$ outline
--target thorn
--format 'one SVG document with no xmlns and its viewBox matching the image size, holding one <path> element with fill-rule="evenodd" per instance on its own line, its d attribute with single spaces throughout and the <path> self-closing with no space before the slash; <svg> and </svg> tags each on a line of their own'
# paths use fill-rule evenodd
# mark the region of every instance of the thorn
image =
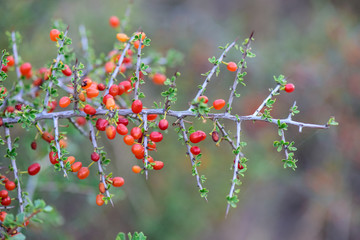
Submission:
<svg viewBox="0 0 360 240">
<path fill-rule="evenodd" d="M 251 40 L 254 34 L 254 30 L 253 30 L 250 35 L 249 40 Z"/>
</svg>

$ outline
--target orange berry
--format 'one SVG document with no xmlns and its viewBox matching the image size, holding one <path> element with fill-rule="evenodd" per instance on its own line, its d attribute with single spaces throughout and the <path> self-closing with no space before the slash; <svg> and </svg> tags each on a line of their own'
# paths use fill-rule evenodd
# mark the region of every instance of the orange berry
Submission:
<svg viewBox="0 0 360 240">
<path fill-rule="evenodd" d="M 71 168 L 73 172 L 77 172 L 81 169 L 82 165 L 82 162 L 75 162 L 75 163 L 71 165 Z"/>
<path fill-rule="evenodd" d="M 106 62 L 105 67 L 104 65 L 105 69 L 105 72 L 110 73 L 112 73 L 114 70 L 116 66 L 115 63 L 110 61 L 111 62 Z"/>
<path fill-rule="evenodd" d="M 213 102 L 213 107 L 217 110 L 219 110 L 224 107 L 226 103 L 225 100 L 221 99 L 218 99 Z"/>
<path fill-rule="evenodd" d="M 98 194 L 96 197 L 96 203 L 98 206 L 102 206 L 104 203 L 103 197 L 105 197 L 101 194 Z"/>
<path fill-rule="evenodd" d="M 138 36 L 141 34 L 141 40 L 144 40 L 146 36 L 147 35 L 143 32 L 136 32 L 135 35 Z"/>
<path fill-rule="evenodd" d="M 204 103 L 208 103 L 208 99 L 207 96 L 202 95 L 202 96 L 199 97 L 198 100 L 199 101 L 203 100 Z"/>
<path fill-rule="evenodd" d="M 156 75 L 155 73 L 152 79 L 155 84 L 159 85 L 163 85 L 166 80 L 166 76 L 165 75 L 160 73 L 156 73 Z"/>
<path fill-rule="evenodd" d="M 133 43 L 133 44 L 136 49 L 138 49 L 140 44 L 139 40 L 138 40 Z M 141 48 L 141 49 L 145 47 L 144 46 L 142 43 Z"/>
<path fill-rule="evenodd" d="M 122 33 L 118 33 L 116 36 L 117 39 L 121 42 L 126 42 L 130 39 L 129 38 L 126 34 Z"/>
<path fill-rule="evenodd" d="M 61 108 L 65 108 L 68 107 L 71 101 L 69 97 L 66 96 L 62 97 L 59 101 L 59 105 Z"/>
<path fill-rule="evenodd" d="M 86 93 L 87 97 L 91 99 L 92 98 L 94 98 L 98 96 L 99 94 L 99 90 L 97 89 L 93 89 L 95 88 L 91 87 L 87 89 L 86 88 Z"/>
<path fill-rule="evenodd" d="M 60 31 L 56 29 L 52 29 L 50 32 L 50 37 L 51 41 L 56 41 L 54 42 L 58 41 L 59 35 L 60 35 Z"/>
<path fill-rule="evenodd" d="M 59 144 L 61 148 L 66 148 L 67 147 L 67 143 L 64 139 L 60 139 Z"/>
<path fill-rule="evenodd" d="M 78 96 L 81 101 L 84 102 L 86 100 L 85 96 L 83 92 L 80 92 Z"/>
<path fill-rule="evenodd" d="M 106 190 L 104 185 L 101 181 L 99 184 L 99 190 L 101 193 L 105 193 Z"/>
<path fill-rule="evenodd" d="M 65 165 L 68 161 L 70 164 L 71 166 L 75 161 L 75 157 L 73 156 L 69 156 L 65 162 Z"/>
<path fill-rule="evenodd" d="M 142 169 L 141 168 L 140 166 L 136 165 L 135 164 L 132 168 L 132 171 L 136 174 L 140 173 Z"/>
<path fill-rule="evenodd" d="M 124 185 L 124 179 L 121 177 L 114 177 L 112 180 L 113 183 L 111 184 L 115 187 L 120 187 Z"/>
<path fill-rule="evenodd" d="M 227 65 L 227 69 L 232 72 L 236 71 L 237 69 L 237 64 L 233 62 L 229 62 Z"/>
<path fill-rule="evenodd" d="M 130 135 L 126 135 L 125 137 L 124 135 L 124 140 L 125 144 L 130 145 L 134 144 L 134 138 Z"/>
<path fill-rule="evenodd" d="M 79 179 L 84 179 L 88 177 L 90 172 L 88 168 L 89 167 L 81 167 L 78 172 L 77 175 Z"/>
<path fill-rule="evenodd" d="M 111 27 L 115 28 L 119 26 L 120 22 L 121 21 L 117 18 L 119 17 L 113 16 L 112 15 L 109 19 L 109 23 Z"/>
<path fill-rule="evenodd" d="M 114 109 L 116 105 L 115 104 L 114 98 L 108 98 L 106 101 L 106 108 L 110 110 Z"/>
<path fill-rule="evenodd" d="M 89 88 L 92 84 L 92 80 L 90 78 L 87 78 L 83 79 L 83 80 L 81 85 L 83 89 L 85 89 Z"/>
</svg>

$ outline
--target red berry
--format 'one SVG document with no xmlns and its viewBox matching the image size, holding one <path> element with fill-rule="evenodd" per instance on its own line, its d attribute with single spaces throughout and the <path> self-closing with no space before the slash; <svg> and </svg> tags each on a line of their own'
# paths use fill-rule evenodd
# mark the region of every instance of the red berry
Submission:
<svg viewBox="0 0 360 240">
<path fill-rule="evenodd" d="M 71 76 L 72 74 L 72 72 L 69 66 L 65 64 L 65 68 L 66 69 L 62 70 L 62 73 L 66 76 Z"/>
<path fill-rule="evenodd" d="M 126 80 L 119 83 L 120 86 L 121 84 L 124 88 L 125 90 L 125 93 L 130 93 L 132 88 L 131 82 Z"/>
<path fill-rule="evenodd" d="M 166 76 L 165 75 L 160 73 L 156 73 L 155 75 L 154 73 L 153 79 L 152 79 L 155 84 L 159 85 L 163 85 L 166 80 Z"/>
<path fill-rule="evenodd" d="M 202 101 L 201 100 L 205 103 L 208 103 L 208 97 L 203 95 L 204 96 L 200 96 L 198 99 L 198 101 Z"/>
<path fill-rule="evenodd" d="M 133 128 L 132 128 L 130 132 L 131 136 L 135 139 L 140 139 L 142 135 L 142 131 L 139 127 L 135 127 Z"/>
<path fill-rule="evenodd" d="M 35 175 L 39 172 L 41 167 L 39 163 L 35 163 L 33 164 L 28 167 L 28 171 L 29 175 Z"/>
<path fill-rule="evenodd" d="M 141 155 L 144 151 L 144 147 L 140 144 L 135 144 L 133 145 L 131 150 L 134 155 Z"/>
<path fill-rule="evenodd" d="M 150 137 L 151 141 L 155 142 L 159 142 L 162 141 L 163 137 L 162 133 L 158 132 L 152 132 L 150 135 Z"/>
<path fill-rule="evenodd" d="M 25 76 L 29 74 L 31 71 L 32 67 L 30 63 L 26 62 L 24 63 L 20 66 L 20 71 L 21 75 Z"/>
<path fill-rule="evenodd" d="M 127 126 L 129 122 L 128 119 L 123 117 L 124 116 L 119 116 L 119 118 L 117 122 L 118 124 L 122 124 L 126 126 Z"/>
<path fill-rule="evenodd" d="M 158 125 L 159 129 L 164 130 L 166 130 L 167 129 L 169 125 L 167 120 L 165 119 L 161 119 L 163 120 L 160 120 Z"/>
<path fill-rule="evenodd" d="M 105 186 L 101 181 L 99 184 L 99 190 L 101 193 L 105 193 L 106 189 L 105 190 Z"/>
<path fill-rule="evenodd" d="M 118 87 L 118 91 L 117 95 L 122 95 L 125 91 L 125 86 L 121 84 L 119 84 Z"/>
<path fill-rule="evenodd" d="M 92 115 L 96 114 L 96 109 L 91 106 L 87 104 L 84 108 L 84 112 L 87 114 Z"/>
<path fill-rule="evenodd" d="M 119 91 L 119 86 L 115 84 L 114 84 L 110 87 L 109 92 L 109 94 L 115 97 L 116 96 L 118 95 Z"/>
<path fill-rule="evenodd" d="M 229 62 L 227 65 L 227 69 L 232 72 L 236 71 L 237 69 L 237 64 L 233 62 Z"/>
<path fill-rule="evenodd" d="M 221 99 L 218 99 L 213 102 L 213 107 L 217 110 L 219 110 L 224 107 L 226 103 L 225 100 Z"/>
<path fill-rule="evenodd" d="M 91 155 L 91 160 L 95 162 L 96 162 L 100 159 L 100 155 L 96 152 L 93 152 Z"/>
<path fill-rule="evenodd" d="M 0 198 L 6 198 L 8 195 L 8 191 L 6 190 L 1 190 L 0 193 Z"/>
<path fill-rule="evenodd" d="M 88 177 L 90 172 L 88 168 L 89 167 L 81 167 L 77 174 L 78 178 L 80 179 L 84 179 Z"/>
<path fill-rule="evenodd" d="M 11 67 L 14 66 L 15 62 L 14 57 L 12 56 L 8 56 L 7 58 L 8 64 L 7 62 L 7 66 Z"/>
<path fill-rule="evenodd" d="M 85 125 L 86 123 L 86 118 L 84 117 L 80 117 L 76 118 L 76 123 L 81 126 Z"/>
<path fill-rule="evenodd" d="M 153 169 L 155 170 L 159 170 L 163 168 L 164 167 L 164 163 L 161 161 L 155 161 L 155 163 L 154 161 L 155 165 L 153 165 Z"/>
<path fill-rule="evenodd" d="M 8 70 L 8 66 L 6 65 L 2 65 L 2 66 L 1 70 L 5 72 L 5 74 Z"/>
<path fill-rule="evenodd" d="M 110 138 L 111 140 L 115 138 L 116 136 L 116 128 L 112 125 L 110 125 L 106 127 L 106 134 L 109 140 Z"/>
<path fill-rule="evenodd" d="M 106 88 L 105 84 L 101 83 L 100 82 L 97 86 L 97 89 L 100 91 L 104 91 Z"/>
<path fill-rule="evenodd" d="M 60 35 L 60 31 L 56 29 L 52 29 L 50 32 L 50 37 L 51 41 L 58 41 L 59 35 Z"/>
<path fill-rule="evenodd" d="M 105 131 L 105 130 L 109 123 L 108 120 L 100 118 L 98 120 L 97 118 L 96 124 L 97 125 L 95 125 L 98 130 L 101 131 Z"/>
<path fill-rule="evenodd" d="M 11 191 L 15 189 L 16 188 L 16 184 L 12 181 L 7 181 L 5 184 L 5 188 L 9 191 Z"/>
<path fill-rule="evenodd" d="M 104 96 L 103 99 L 103 104 L 106 104 L 107 100 L 111 98 L 113 99 L 114 97 L 112 95 L 108 94 Z"/>
<path fill-rule="evenodd" d="M 285 85 L 285 91 L 289 93 L 293 92 L 295 88 L 294 84 L 290 83 L 289 83 Z"/>
<path fill-rule="evenodd" d="M 202 131 L 198 130 L 200 131 L 193 132 L 195 133 L 190 134 L 190 141 L 193 143 L 197 143 L 201 141 L 205 140 L 206 136 L 206 134 Z"/>
<path fill-rule="evenodd" d="M 143 108 L 143 104 L 142 104 L 141 100 L 135 100 L 132 104 L 131 108 L 133 112 L 133 113 L 137 114 L 141 112 Z"/>
<path fill-rule="evenodd" d="M 199 147 L 197 146 L 192 146 L 190 150 L 193 155 L 197 155 L 200 154 L 201 151 Z"/>
<path fill-rule="evenodd" d="M 118 124 L 116 128 L 116 130 L 120 135 L 124 135 L 128 134 L 128 130 L 126 126 L 123 124 Z"/>
<path fill-rule="evenodd" d="M 21 111 L 23 106 L 23 104 L 19 103 L 20 104 L 16 104 L 15 107 L 16 110 Z"/>
<path fill-rule="evenodd" d="M 111 184 L 115 187 L 120 187 L 124 185 L 124 179 L 121 177 L 114 177 L 112 180 L 113 183 Z"/>
<path fill-rule="evenodd" d="M 214 142 L 218 142 L 219 140 L 219 133 L 217 131 L 213 131 L 212 134 L 212 138 Z"/>
<path fill-rule="evenodd" d="M 7 213 L 3 211 L 1 212 L 0 213 L 0 221 L 3 222 L 4 222 L 7 214 Z"/>
<path fill-rule="evenodd" d="M 58 158 L 58 154 L 57 153 L 55 154 L 52 150 L 49 154 L 49 158 L 50 162 L 54 165 L 54 164 L 59 163 Z"/>
<path fill-rule="evenodd" d="M 47 132 L 43 132 L 42 137 L 44 140 L 50 143 L 55 139 L 54 136 Z"/>
<path fill-rule="evenodd" d="M 116 28 L 118 25 L 119 27 L 120 21 L 118 18 L 119 17 L 113 16 L 112 15 L 109 19 L 109 23 L 111 27 Z"/>
<path fill-rule="evenodd" d="M 150 121 L 154 121 L 157 117 L 159 115 L 155 114 L 151 114 L 147 115 L 147 120 Z"/>
<path fill-rule="evenodd" d="M 11 199 L 8 195 L 8 197 L 4 198 L 1 200 L 1 204 L 4 206 L 9 206 L 11 203 Z"/>
</svg>

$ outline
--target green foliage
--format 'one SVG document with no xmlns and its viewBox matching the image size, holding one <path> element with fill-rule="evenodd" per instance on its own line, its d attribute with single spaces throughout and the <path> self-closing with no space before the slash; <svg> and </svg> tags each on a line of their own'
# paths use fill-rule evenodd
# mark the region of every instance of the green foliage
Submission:
<svg viewBox="0 0 360 240">
<path fill-rule="evenodd" d="M 139 232 L 134 232 L 134 234 L 132 234 L 129 232 L 127 236 L 128 236 L 128 240 L 146 240 L 147 238 L 142 232 L 138 233 Z M 122 232 L 119 232 L 115 240 L 127 240 L 126 238 L 126 234 Z"/>
</svg>

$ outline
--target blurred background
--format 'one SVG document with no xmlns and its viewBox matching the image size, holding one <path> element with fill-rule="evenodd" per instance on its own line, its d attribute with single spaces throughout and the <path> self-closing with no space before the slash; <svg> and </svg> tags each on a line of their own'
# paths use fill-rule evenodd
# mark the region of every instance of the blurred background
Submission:
<svg viewBox="0 0 360 240">
<path fill-rule="evenodd" d="M 24 231 L 29 239 L 114 239 L 118 232 L 142 231 L 151 239 L 181 240 L 185 239 L 210 240 L 319 239 L 333 240 L 360 239 L 360 147 L 360 104 L 360 42 L 359 1 L 323 0 L 244 0 L 240 1 L 230 0 L 134 0 L 127 33 L 130 34 L 141 27 L 152 40 L 151 47 L 143 52 L 155 51 L 164 54 L 172 48 L 184 53 L 184 63 L 177 68 L 182 74 L 178 82 L 179 99 L 173 109 L 186 109 L 196 92 L 196 86 L 205 79 L 199 75 L 212 68 L 207 58 L 220 55 L 219 45 L 223 46 L 238 37 L 243 40 L 255 30 L 255 41 L 252 46 L 257 57 L 248 61 L 248 75 L 245 79 L 247 86 L 238 89 L 242 96 L 235 100 L 233 112 L 244 115 L 252 113 L 268 94 L 268 89 L 274 86 L 273 75 L 285 74 L 297 89 L 292 93 L 278 96 L 272 117 L 286 117 L 290 106 L 296 100 L 300 110 L 296 120 L 322 124 L 326 123 L 330 116 L 335 116 L 340 125 L 326 130 L 305 129 L 301 134 L 297 128 L 290 127 L 286 136 L 298 149 L 294 156 L 299 160 L 297 170 L 283 169 L 282 156 L 272 145 L 274 140 L 278 140 L 277 129 L 272 125 L 248 122 L 244 124 L 242 139 L 249 144 L 243 151 L 249 160 L 248 167 L 239 196 L 240 201 L 237 208 L 232 210 L 225 220 L 226 199 L 230 186 L 233 155 L 229 145 L 223 142 L 218 148 L 209 141 L 200 144 L 203 154 L 201 171 L 208 179 L 205 185 L 210 191 L 208 203 L 200 198 L 195 179 L 191 174 L 190 160 L 185 156 L 185 146 L 178 142 L 176 133 L 170 128 L 153 157 L 165 162 L 164 170 L 151 173 L 148 182 L 142 176 L 133 174 L 130 169 L 135 160 L 119 135 L 111 142 L 102 135 L 101 142 L 113 161 L 106 171 L 125 178 L 125 186 L 120 189 L 112 189 L 116 207 L 94 205 L 98 181 L 94 171 L 89 179 L 79 182 L 75 175 L 66 180 L 50 167 L 40 172 L 39 176 L 31 178 L 25 188 L 34 194 L 34 198 L 43 198 L 59 212 L 42 226 L 33 224 Z M 56 47 L 48 38 L 52 20 L 60 18 L 70 26 L 69 35 L 73 40 L 73 48 L 77 51 L 81 47 L 78 28 L 81 23 L 91 32 L 91 43 L 97 56 L 112 49 L 117 32 L 108 25 L 109 16 L 114 15 L 122 18 L 128 2 L 124 0 L 99 1 L 95 0 L 61 1 L 35 0 L 0 0 L 0 49 L 10 48 L 5 31 L 18 30 L 24 38 L 19 50 L 22 60 L 31 62 L 37 69 L 56 57 Z M 41 161 L 44 169 L 48 164 L 48 146 L 39 142 L 39 151 L 29 149 L 36 131 L 30 130 L 20 141 L 19 160 L 24 168 L 34 161 Z M 208 86 L 207 95 L 211 101 L 217 98 L 227 98 L 233 75 L 224 71 Z M 91 150 L 90 142 L 69 128 L 69 152 L 78 158 L 88 161 Z M 159 101 L 161 89 L 148 82 L 143 87 L 149 99 L 148 108 L 153 99 Z M 194 122 L 195 128 L 210 132 L 212 123 Z M 237 61 L 241 54 L 235 50 L 227 55 L 226 61 Z M 231 122 L 223 122 L 228 130 L 235 132 Z M 175 70 L 170 68 L 166 75 L 171 76 Z M 24 136 L 20 128 L 15 135 Z"/>
</svg>

